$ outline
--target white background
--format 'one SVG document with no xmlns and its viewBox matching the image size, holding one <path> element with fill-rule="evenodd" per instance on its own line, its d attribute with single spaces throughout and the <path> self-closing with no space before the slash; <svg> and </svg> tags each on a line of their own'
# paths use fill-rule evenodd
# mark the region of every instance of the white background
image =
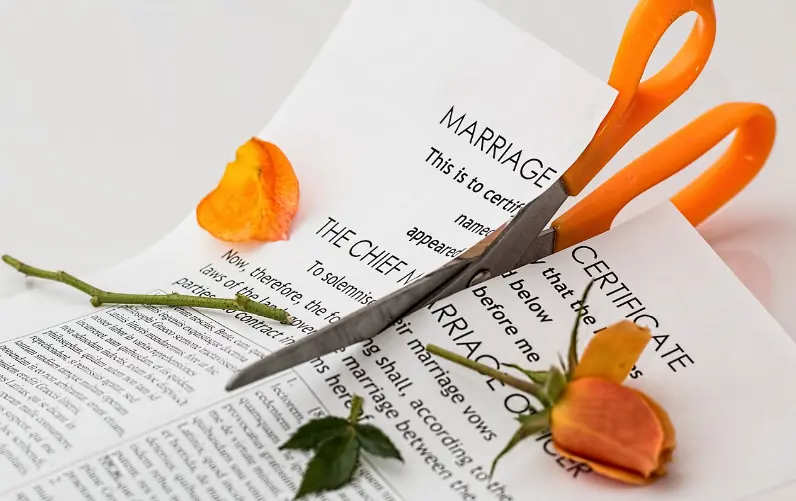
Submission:
<svg viewBox="0 0 796 501">
<path fill-rule="evenodd" d="M 34 264 L 85 274 L 129 258 L 158 240 L 192 211 L 201 197 L 214 186 L 238 145 L 261 130 L 311 62 L 347 6 L 347 0 L 244 0 L 222 2 L 203 0 L 38 0 L 0 0 L 0 253 L 8 253 Z M 792 0 L 716 0 L 718 34 L 712 58 L 693 88 L 627 145 L 591 186 L 595 186 L 622 166 L 711 107 L 727 101 L 759 101 L 771 107 L 778 118 L 778 136 L 772 156 L 760 176 L 740 196 L 699 228 L 704 237 L 792 336 L 796 338 L 796 74 L 796 3 Z M 498 11 L 604 81 L 608 77 L 616 48 L 636 0 L 483 0 Z M 665 65 L 685 38 L 694 19 L 690 14 L 674 24 L 654 53 L 648 75 Z M 660 202 L 696 175 L 692 168 L 632 204 L 619 216 L 622 220 Z M 7 269 L 0 269 L 0 297 L 24 290 L 23 282 Z M 695 164 L 700 170 L 721 153 L 717 148 Z M 791 499 L 796 491 L 773 494 L 765 500 Z"/>
</svg>

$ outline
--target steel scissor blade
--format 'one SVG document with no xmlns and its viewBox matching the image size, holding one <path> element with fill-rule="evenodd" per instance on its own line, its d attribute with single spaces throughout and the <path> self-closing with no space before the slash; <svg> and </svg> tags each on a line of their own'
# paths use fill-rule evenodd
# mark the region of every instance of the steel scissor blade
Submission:
<svg viewBox="0 0 796 501">
<path fill-rule="evenodd" d="M 555 242 L 556 232 L 555 228 L 548 228 L 542 232 L 526 251 L 519 260 L 517 264 L 517 268 L 536 262 L 555 253 Z"/>
<path fill-rule="evenodd" d="M 565 183 L 560 179 L 549 187 L 540 195 L 522 208 L 518 214 L 504 227 L 491 236 L 492 240 L 488 247 L 482 250 L 482 254 L 472 260 L 459 276 L 438 290 L 432 300 L 444 298 L 472 286 L 476 283 L 498 276 L 553 252 L 553 241 L 544 230 L 569 196 Z"/>
<path fill-rule="evenodd" d="M 565 184 L 560 179 L 521 210 L 516 217 L 499 232 L 486 248 L 478 244 L 468 251 L 429 274 L 373 303 L 357 310 L 338 321 L 246 367 L 234 376 L 226 386 L 227 392 L 376 336 L 398 320 L 425 305 L 452 295 L 471 286 L 482 271 L 487 272 L 481 277 L 489 278 L 513 269 L 523 264 L 522 260 L 552 253 L 552 243 L 547 237 L 540 239 L 542 231 L 568 196 Z"/>
<path fill-rule="evenodd" d="M 226 386 L 228 392 L 317 358 L 376 336 L 402 317 L 422 307 L 433 293 L 454 277 L 469 264 L 469 261 L 454 260 L 431 273 L 369 305 L 359 309 L 336 322 L 301 339 L 295 343 L 287 346 L 246 367 L 235 375 Z"/>
</svg>

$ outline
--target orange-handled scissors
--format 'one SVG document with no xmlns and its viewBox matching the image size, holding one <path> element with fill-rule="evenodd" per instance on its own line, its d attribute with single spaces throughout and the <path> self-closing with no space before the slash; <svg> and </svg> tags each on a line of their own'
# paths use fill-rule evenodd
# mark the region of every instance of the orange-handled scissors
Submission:
<svg viewBox="0 0 796 501">
<path fill-rule="evenodd" d="M 749 183 L 761 169 L 772 149 L 775 135 L 775 119 L 768 107 L 753 103 L 727 103 L 710 110 L 630 164 L 544 229 L 569 196 L 577 195 L 634 135 L 688 89 L 702 70 L 711 52 L 715 35 L 715 17 L 711 0 L 641 0 L 632 15 L 619 49 L 609 81 L 619 92 L 617 99 L 589 145 L 562 178 L 522 209 L 509 223 L 463 254 L 429 274 L 377 301 L 245 368 L 226 386 L 229 391 L 376 336 L 400 318 L 432 302 L 451 295 L 477 283 L 535 261 L 608 230 L 619 211 L 632 199 L 686 167 L 735 130 L 736 135 L 727 152 L 706 171 L 673 198 L 673 202 L 691 223 L 696 225 L 720 208 Z M 673 60 L 655 76 L 639 84 L 649 57 L 666 30 L 679 16 L 691 11 L 700 15 L 690 36 Z"/>
<path fill-rule="evenodd" d="M 520 266 L 530 263 L 609 230 L 617 214 L 632 200 L 649 189 L 679 172 L 712 148 L 735 130 L 736 135 L 728 149 L 717 161 L 670 200 L 695 227 L 729 201 L 753 179 L 763 166 L 773 146 L 775 134 L 775 118 L 768 107 L 755 103 L 725 103 L 710 110 L 657 145 L 621 170 L 553 222 L 550 228 L 542 232 L 519 261 Z"/>
</svg>

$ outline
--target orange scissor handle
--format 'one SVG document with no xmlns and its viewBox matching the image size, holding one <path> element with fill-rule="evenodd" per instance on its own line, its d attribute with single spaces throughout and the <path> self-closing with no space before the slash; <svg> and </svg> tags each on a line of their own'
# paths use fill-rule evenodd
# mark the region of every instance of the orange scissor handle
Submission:
<svg viewBox="0 0 796 501">
<path fill-rule="evenodd" d="M 558 251 L 609 230 L 616 216 L 623 207 L 637 196 L 688 166 L 734 131 L 736 135 L 726 152 L 710 167 L 671 199 L 674 204 L 692 225 L 696 226 L 724 205 L 746 186 L 758 173 L 767 159 L 773 146 L 776 130 L 776 120 L 771 110 L 762 104 L 752 103 L 724 103 L 705 113 L 628 165 L 551 224 L 556 230 L 555 250 Z"/>
<path fill-rule="evenodd" d="M 693 83 L 700 74 L 709 58 L 715 41 L 716 23 L 713 1 L 709 0 L 640 0 L 630 17 L 619 46 L 608 82 L 618 93 L 616 100 L 601 124 L 592 140 L 576 161 L 562 177 L 570 195 L 576 196 L 635 134 L 684 93 Z M 687 40 L 669 63 L 656 74 L 640 83 L 652 53 L 665 32 L 680 17 L 689 12 L 695 12 L 698 17 Z"/>
</svg>

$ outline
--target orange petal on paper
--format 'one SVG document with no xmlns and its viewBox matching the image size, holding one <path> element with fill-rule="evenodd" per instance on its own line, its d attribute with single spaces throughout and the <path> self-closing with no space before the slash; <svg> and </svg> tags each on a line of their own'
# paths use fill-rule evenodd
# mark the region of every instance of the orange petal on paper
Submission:
<svg viewBox="0 0 796 501">
<path fill-rule="evenodd" d="M 589 464 L 594 470 L 621 481 L 630 481 L 635 477 L 650 479 L 659 475 L 668 453 L 663 449 L 666 438 L 665 427 L 649 402 L 640 392 L 613 382 L 595 378 L 582 378 L 568 384 L 563 396 L 553 407 L 551 414 L 551 431 L 552 439 L 557 448 Z"/>
<path fill-rule="evenodd" d="M 224 173 L 216 188 L 201 200 L 196 210 L 198 224 L 216 238 L 229 242 L 262 241 L 267 242 L 287 239 L 291 223 L 298 209 L 299 197 L 299 184 L 292 166 L 283 152 L 275 145 L 253 137 L 237 149 L 235 160 L 227 165 Z"/>
<path fill-rule="evenodd" d="M 642 327 L 628 320 L 624 320 L 598 332 L 593 336 L 586 347 L 573 375 L 573 379 L 586 378 L 599 378 L 618 383 L 623 383 L 651 338 L 649 329 Z"/>
</svg>

